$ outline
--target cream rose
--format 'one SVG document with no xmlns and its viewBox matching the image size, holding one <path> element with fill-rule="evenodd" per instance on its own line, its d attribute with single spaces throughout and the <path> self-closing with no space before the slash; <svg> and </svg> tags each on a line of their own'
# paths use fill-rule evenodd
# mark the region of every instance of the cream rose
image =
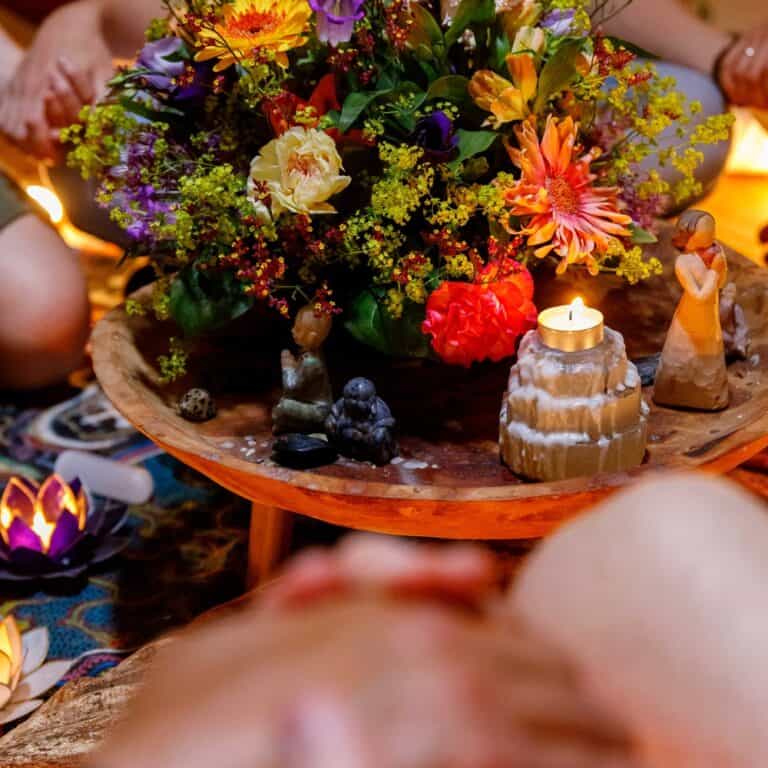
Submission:
<svg viewBox="0 0 768 768">
<path fill-rule="evenodd" d="M 336 214 L 336 209 L 326 201 L 345 189 L 351 182 L 351 177 L 339 174 L 344 169 L 334 141 L 324 132 L 313 128 L 295 127 L 264 146 L 261 153 L 252 160 L 248 184 L 248 196 L 259 212 L 263 210 L 263 205 L 258 195 L 257 182 L 265 183 L 271 196 L 271 211 L 274 218 L 286 210 L 303 214 Z"/>
</svg>

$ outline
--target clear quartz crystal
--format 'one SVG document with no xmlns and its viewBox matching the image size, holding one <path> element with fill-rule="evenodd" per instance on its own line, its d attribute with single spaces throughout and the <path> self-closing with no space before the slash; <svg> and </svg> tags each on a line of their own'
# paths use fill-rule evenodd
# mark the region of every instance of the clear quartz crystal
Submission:
<svg viewBox="0 0 768 768">
<path fill-rule="evenodd" d="M 517 364 L 511 368 L 508 388 L 502 404 L 500 423 L 500 447 L 503 460 L 517 474 L 533 479 L 549 481 L 626 470 L 641 463 L 646 451 L 648 409 L 642 398 L 640 377 L 634 365 L 628 361 L 622 336 L 607 328 L 603 343 L 592 349 L 579 352 L 564 352 L 544 346 L 536 330 L 529 332 L 521 343 Z"/>
</svg>

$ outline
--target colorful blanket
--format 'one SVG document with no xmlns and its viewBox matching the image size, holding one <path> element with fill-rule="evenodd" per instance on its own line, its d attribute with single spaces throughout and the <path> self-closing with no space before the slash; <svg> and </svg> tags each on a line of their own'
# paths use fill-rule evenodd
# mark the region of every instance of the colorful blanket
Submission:
<svg viewBox="0 0 768 768">
<path fill-rule="evenodd" d="M 99 452 L 125 462 L 142 463 L 152 474 L 156 490 L 151 502 L 131 508 L 127 525 L 132 542 L 121 555 L 80 582 L 53 584 L 43 592 L 6 582 L 0 582 L 0 615 L 14 614 L 22 630 L 47 625 L 51 636 L 50 658 L 80 658 L 67 679 L 99 674 L 119 662 L 126 654 L 171 629 L 184 625 L 200 613 L 243 593 L 247 553 L 248 503 L 226 492 L 157 449 L 152 443 L 131 430 L 94 387 L 66 404 L 44 412 L 0 405 L 0 473 L 3 482 L 12 474 L 23 474 L 37 479 L 50 473 L 58 452 L 65 447 L 100 448 Z"/>
</svg>

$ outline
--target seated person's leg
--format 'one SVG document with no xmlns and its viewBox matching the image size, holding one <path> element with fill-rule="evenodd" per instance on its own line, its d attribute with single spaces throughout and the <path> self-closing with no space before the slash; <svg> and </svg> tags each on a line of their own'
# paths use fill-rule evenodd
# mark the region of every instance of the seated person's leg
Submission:
<svg viewBox="0 0 768 768">
<path fill-rule="evenodd" d="M 57 383 L 80 363 L 88 335 L 89 311 L 85 280 L 76 256 L 63 242 L 52 228 L 35 215 L 5 178 L 0 177 L 0 386 L 14 388 L 35 388 Z"/>
<path fill-rule="evenodd" d="M 518 583 L 512 602 L 544 637 L 558 645 L 581 665 L 587 682 L 611 710 L 626 716 L 646 745 L 652 766 L 716 766 L 720 768 L 756 768 L 768 765 L 768 732 L 765 728 L 765 714 L 768 709 L 768 614 L 765 610 L 765 594 L 768 583 L 768 514 L 757 500 L 729 483 L 698 474 L 671 477 L 644 484 L 610 500 L 595 511 L 565 526 L 535 552 Z"/>
</svg>

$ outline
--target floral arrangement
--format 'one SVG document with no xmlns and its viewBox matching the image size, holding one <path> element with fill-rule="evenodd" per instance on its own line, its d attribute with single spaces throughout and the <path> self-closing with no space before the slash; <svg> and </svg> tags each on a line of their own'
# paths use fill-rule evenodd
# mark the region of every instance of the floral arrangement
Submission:
<svg viewBox="0 0 768 768">
<path fill-rule="evenodd" d="M 131 253 L 151 254 L 157 272 L 153 308 L 158 317 L 173 317 L 186 334 L 197 334 L 232 320 L 260 301 L 286 317 L 310 301 L 319 313 L 342 314 L 345 326 L 356 338 L 386 353 L 430 356 L 461 365 L 513 355 L 520 335 L 535 323 L 532 270 L 551 264 L 558 273 L 574 268 L 614 273 L 634 283 L 659 271 L 659 262 L 644 257 L 640 245 L 653 241 L 653 217 L 664 197 L 686 198 L 697 191 L 694 171 L 703 158 L 698 146 L 727 138 L 730 120 L 725 114 L 689 127 L 700 106 L 687 100 L 626 44 L 601 34 L 611 4 L 567 0 L 234 0 L 167 0 L 168 18 L 153 22 L 135 64 L 119 72 L 104 103 L 85 109 L 82 123 L 66 130 L 71 162 L 100 181 L 99 198 L 132 239 Z M 674 186 L 640 164 L 652 155 L 682 173 Z M 169 378 L 183 370 L 183 345 L 177 341 L 162 363 Z M 681 144 L 661 150 L 658 137 L 674 126 Z"/>
</svg>

